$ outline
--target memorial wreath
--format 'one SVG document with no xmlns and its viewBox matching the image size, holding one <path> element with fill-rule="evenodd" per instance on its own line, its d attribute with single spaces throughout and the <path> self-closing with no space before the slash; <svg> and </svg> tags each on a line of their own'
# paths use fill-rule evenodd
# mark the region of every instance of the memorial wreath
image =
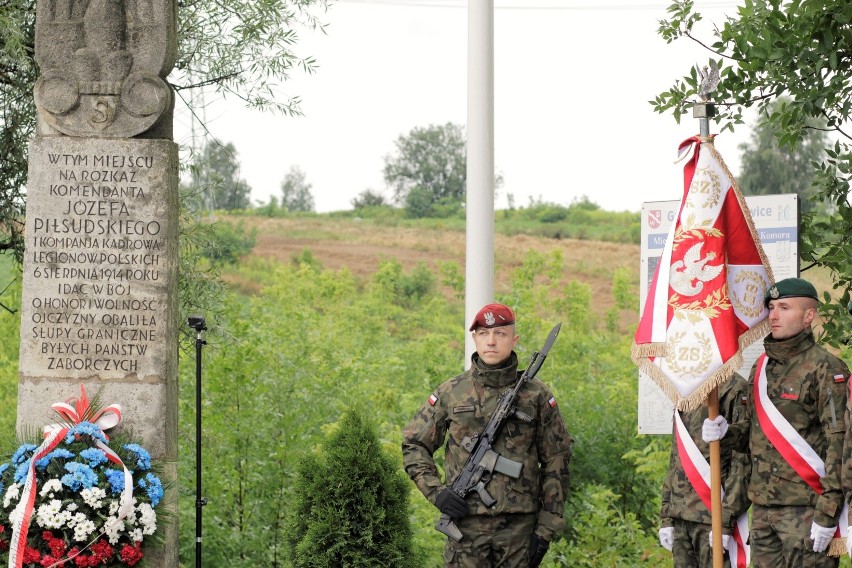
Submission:
<svg viewBox="0 0 852 568">
<path fill-rule="evenodd" d="M 97 396 L 91 404 L 82 385 L 81 396 L 66 403 L 56 403 L 51 406 L 63 419 L 62 423 L 44 427 L 44 438 L 39 445 L 28 443 L 21 444 L 8 461 L 0 465 L 0 557 L 10 568 L 29 567 L 53 568 L 137 566 L 143 557 L 143 542 L 158 536 L 156 509 L 163 496 L 163 485 L 153 469 L 150 454 L 140 445 L 116 436 L 111 442 L 105 431 L 121 423 L 121 406 L 114 404 L 98 409 Z"/>
</svg>

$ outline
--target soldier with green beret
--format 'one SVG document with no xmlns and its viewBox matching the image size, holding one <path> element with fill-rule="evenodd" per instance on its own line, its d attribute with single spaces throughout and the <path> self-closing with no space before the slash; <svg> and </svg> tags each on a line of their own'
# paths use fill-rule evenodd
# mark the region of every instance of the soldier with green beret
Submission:
<svg viewBox="0 0 852 568">
<path fill-rule="evenodd" d="M 705 441 L 722 440 L 722 446 L 750 452 L 752 463 L 748 494 L 752 502 L 751 553 L 754 565 L 759 568 L 837 567 L 843 550 L 838 530 L 844 502 L 841 477 L 849 372 L 847 365 L 816 343 L 811 325 L 817 313 L 818 299 L 816 290 L 810 282 L 799 278 L 787 278 L 768 288 L 765 298 L 771 332 L 764 340 L 765 354 L 758 358 L 749 375 L 749 402 L 746 420 L 729 426 L 724 417 L 704 421 L 702 436 Z"/>
<path fill-rule="evenodd" d="M 710 445 L 701 439 L 703 422 L 708 417 L 708 407 L 704 405 L 688 412 L 678 412 L 674 419 L 670 463 L 663 485 L 659 535 L 660 544 L 672 553 L 675 568 L 711 568 L 713 564 L 711 512 L 705 501 L 707 496 L 707 480 L 694 480 L 695 472 L 705 465 L 709 469 Z M 750 504 L 747 494 L 749 455 L 728 450 L 721 452 L 721 478 L 723 491 L 722 512 L 722 544 L 724 549 L 739 547 L 737 551 L 744 557 L 745 551 L 740 542 L 730 539 L 738 520 L 748 509 Z M 745 415 L 748 400 L 747 381 L 736 373 L 731 379 L 719 386 L 719 412 L 731 423 L 739 422 Z M 723 554 L 723 567 L 731 567 L 731 555 Z M 693 452 L 700 452 L 700 458 Z"/>
<path fill-rule="evenodd" d="M 405 470 L 426 498 L 454 522 L 463 535 L 460 542 L 448 537 L 444 553 L 444 566 L 462 568 L 522 568 L 539 566 L 552 540 L 564 530 L 563 508 L 568 488 L 568 468 L 573 441 L 566 429 L 553 392 L 537 377 L 525 384 L 519 393 L 518 410 L 532 419 L 528 422 L 516 417 L 509 418 L 493 447 L 501 457 L 523 464 L 518 479 L 496 472 L 485 489 L 497 502 L 487 507 L 475 491 L 463 498 L 448 488 L 464 466 L 469 455 L 464 443 L 483 431 L 495 409 L 502 393 L 514 387 L 522 373 L 514 348 L 519 340 L 515 327 L 515 315 L 509 307 L 501 304 L 488 304 L 477 313 L 470 327 L 476 349 L 468 370 L 439 385 L 404 429 L 402 447 Z M 445 449 L 444 465 L 445 477 L 443 481 L 432 455 L 443 445 Z"/>
</svg>

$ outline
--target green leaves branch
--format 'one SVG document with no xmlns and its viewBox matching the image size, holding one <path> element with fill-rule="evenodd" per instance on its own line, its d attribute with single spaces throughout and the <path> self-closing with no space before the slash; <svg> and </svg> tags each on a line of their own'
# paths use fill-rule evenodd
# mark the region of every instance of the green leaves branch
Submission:
<svg viewBox="0 0 852 568">
<path fill-rule="evenodd" d="M 808 264 L 803 268 L 822 267 L 831 273 L 836 291 L 821 307 L 826 341 L 833 345 L 847 344 L 852 338 L 844 329 L 849 326 L 836 318 L 848 317 L 845 311 L 852 285 L 852 270 L 848 260 L 852 251 L 848 235 L 852 234 L 852 214 L 849 201 L 850 161 L 852 154 L 852 135 L 841 127 L 850 119 L 852 108 L 852 5 L 843 0 L 812 1 L 794 0 L 790 2 L 746 0 L 714 33 L 715 42 L 702 42 L 693 36 L 694 25 L 702 19 L 691 0 L 678 0 L 667 8 L 669 18 L 660 22 L 658 33 L 668 44 L 684 36 L 704 46 L 717 61 L 722 79 L 713 95 L 717 109 L 716 122 L 722 132 L 743 123 L 743 112 L 754 107 L 771 128 L 779 146 L 792 148 L 801 143 L 810 129 L 819 129 L 831 134 L 834 145 L 825 149 L 826 159 L 812 161 L 817 191 L 814 198 L 828 213 L 807 213 L 803 215 L 801 257 Z M 694 68 L 687 74 L 649 103 L 660 113 L 671 113 L 677 122 L 697 100 L 698 78 Z"/>
</svg>

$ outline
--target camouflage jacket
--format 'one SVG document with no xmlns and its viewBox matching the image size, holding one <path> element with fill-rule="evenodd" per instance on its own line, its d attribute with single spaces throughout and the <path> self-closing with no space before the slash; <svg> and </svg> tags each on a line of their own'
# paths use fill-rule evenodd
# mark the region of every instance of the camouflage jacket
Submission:
<svg viewBox="0 0 852 568">
<path fill-rule="evenodd" d="M 732 425 L 723 440 L 723 446 L 730 444 L 737 449 L 750 451 L 752 466 L 748 494 L 753 503 L 764 506 L 814 506 L 814 522 L 824 527 L 837 526 L 843 500 L 841 485 L 841 463 L 845 428 L 844 411 L 846 407 L 849 371 L 845 363 L 816 344 L 812 330 L 808 328 L 795 337 L 776 341 L 769 336 L 764 339 L 764 347 L 767 354 L 767 395 L 778 410 L 818 455 L 824 460 L 826 475 L 820 480 L 825 491 L 820 495 L 802 479 L 771 443 L 760 426 L 755 410 L 754 391 L 756 363 L 752 368 L 749 378 L 749 399 L 747 419 L 739 424 Z"/>
<path fill-rule="evenodd" d="M 682 462 L 676 439 L 673 433 L 669 467 L 662 487 L 661 527 L 673 526 L 673 518 L 711 525 L 711 514 L 687 477 Z M 747 494 L 749 455 L 727 449 L 721 452 L 721 473 L 723 493 L 722 512 L 722 523 L 725 534 L 730 534 L 738 517 L 747 510 L 750 504 Z M 736 373 L 732 378 L 719 387 L 719 411 L 732 425 L 745 417 L 747 401 L 747 381 Z M 704 419 L 709 415 L 706 405 L 686 413 L 681 413 L 681 417 L 694 442 L 709 463 L 709 444 L 702 440 L 702 428 Z"/>
<path fill-rule="evenodd" d="M 514 417 L 508 419 L 493 447 L 499 455 L 523 464 L 521 475 L 517 480 L 496 472 L 485 489 L 498 502 L 490 508 L 486 507 L 475 491 L 466 496 L 472 515 L 493 515 L 507 513 L 538 513 L 536 533 L 550 540 L 564 530 L 563 509 L 568 487 L 568 466 L 571 455 L 573 440 L 567 431 L 552 392 L 539 379 L 532 379 L 519 392 L 518 409 L 534 419 L 528 424 Z M 404 429 L 402 449 L 405 470 L 426 498 L 433 504 L 439 492 L 456 478 L 464 466 L 468 453 L 462 446 L 463 439 L 483 431 L 496 406 L 501 393 L 514 386 L 519 377 L 517 355 L 513 352 L 506 367 L 489 370 L 474 353 L 471 369 L 439 385 Z M 446 481 L 441 480 L 433 455 L 444 443 L 446 437 L 444 465 Z"/>
</svg>

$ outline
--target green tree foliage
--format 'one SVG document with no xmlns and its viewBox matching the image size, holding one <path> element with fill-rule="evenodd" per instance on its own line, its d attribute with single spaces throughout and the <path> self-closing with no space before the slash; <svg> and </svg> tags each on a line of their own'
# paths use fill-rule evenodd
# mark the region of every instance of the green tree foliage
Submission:
<svg viewBox="0 0 852 568">
<path fill-rule="evenodd" d="M 594 568 L 609 566 L 658 566 L 671 565 L 671 553 L 659 546 L 656 536 L 647 534 L 633 512 L 625 512 L 615 506 L 618 496 L 604 485 L 591 483 L 580 488 L 574 493 L 567 506 L 567 518 L 571 519 L 576 534 L 574 538 L 562 540 L 551 547 L 544 565 L 571 568 L 583 567 Z"/>
<path fill-rule="evenodd" d="M 0 311 L 9 313 L 0 318 L 0 405 L 9 410 L 0 414 L 0 447 L 4 449 L 13 448 L 16 419 L 16 412 L 12 411 L 17 405 L 18 363 L 20 338 L 21 276 L 11 256 L 0 256 L 0 305 Z"/>
<path fill-rule="evenodd" d="M 230 143 L 223 145 L 211 140 L 197 158 L 191 167 L 191 183 L 183 192 L 191 197 L 190 207 L 196 210 L 237 210 L 250 208 L 250 187 L 247 182 L 239 177 L 240 166 L 234 145 Z"/>
<path fill-rule="evenodd" d="M 301 115 L 299 97 L 280 92 L 280 83 L 285 82 L 296 68 L 309 73 L 315 72 L 316 62 L 312 57 L 298 55 L 295 50 L 300 29 L 324 28 L 314 12 L 327 9 L 327 0 L 195 0 L 191 2 L 176 1 L 178 8 L 178 57 L 170 81 L 181 98 L 192 108 L 196 108 L 196 102 L 191 98 L 207 87 L 213 87 L 220 95 L 239 98 L 250 108 L 276 111 L 291 115 Z"/>
<path fill-rule="evenodd" d="M 723 131 L 743 122 L 744 109 L 753 107 L 757 109 L 780 146 L 792 149 L 806 138 L 814 123 L 825 124 L 835 142 L 825 148 L 827 159 L 813 163 L 816 200 L 823 204 L 829 214 L 813 211 L 803 216 L 801 256 L 808 266 L 822 266 L 830 271 L 837 290 L 834 299 L 827 295 L 820 311 L 826 323 L 824 330 L 827 341 L 836 346 L 852 341 L 852 330 L 838 318 L 848 318 L 845 308 L 849 300 L 852 286 L 852 206 L 849 194 L 852 175 L 852 135 L 844 129 L 852 114 L 852 39 L 850 32 L 852 5 L 845 0 L 771 2 L 749 1 L 717 28 L 714 39 L 704 41 L 693 34 L 693 28 L 701 18 L 692 0 L 679 0 L 668 7 L 669 19 L 660 22 L 659 33 L 668 42 L 687 37 L 707 47 L 712 56 L 718 57 L 721 81 L 712 95 L 718 110 L 716 120 Z M 695 102 L 698 82 L 697 72 L 694 68 L 689 75 L 677 80 L 670 89 L 658 95 L 652 103 L 658 112 L 671 112 L 678 121 Z"/>
<path fill-rule="evenodd" d="M 373 282 L 377 288 L 386 292 L 390 301 L 404 307 L 411 307 L 418 303 L 428 295 L 434 292 L 436 280 L 433 274 L 422 261 L 408 274 L 404 274 L 400 263 L 395 260 L 389 260 L 381 263 L 377 272 L 373 277 Z"/>
<path fill-rule="evenodd" d="M 209 226 L 212 232 L 210 245 L 203 250 L 203 255 L 215 264 L 235 264 L 253 249 L 256 243 L 256 229 L 247 230 L 242 222 L 234 224 L 227 222 L 220 222 Z"/>
<path fill-rule="evenodd" d="M 212 102 L 210 97 L 201 98 L 203 92 L 214 90 L 221 96 L 236 97 L 252 108 L 269 109 L 293 115 L 300 113 L 298 96 L 281 93 L 280 86 L 296 68 L 311 74 L 317 66 L 313 57 L 298 55 L 295 50 L 299 30 L 323 27 L 316 14 L 327 6 L 326 0 L 197 0 L 190 2 L 177 1 L 177 57 L 173 71 L 168 79 L 180 100 L 196 113 L 204 102 Z M 3 3 L 0 12 L 0 154 L 3 158 L 0 162 L 0 254 L 11 253 L 20 261 L 23 257 L 22 216 L 25 206 L 25 187 L 27 171 L 27 144 L 35 130 L 35 107 L 32 93 L 38 74 L 34 57 L 36 0 L 10 0 Z"/>
<path fill-rule="evenodd" d="M 750 142 L 739 145 L 742 155 L 741 172 L 737 179 L 740 188 L 745 195 L 766 195 L 792 193 L 799 195 L 801 211 L 808 212 L 820 205 L 813 182 L 814 174 L 813 162 L 820 162 L 825 156 L 825 148 L 827 144 L 827 136 L 824 130 L 816 127 L 809 128 L 803 133 L 803 137 L 791 147 L 779 146 L 777 129 L 768 121 L 764 119 L 755 124 Z M 789 99 L 779 99 L 770 106 L 770 113 L 777 112 L 780 105 L 789 103 Z"/>
<path fill-rule="evenodd" d="M 362 192 L 350 202 L 355 210 L 371 207 L 377 207 L 386 206 L 387 204 L 385 197 L 378 192 L 371 189 L 367 189 Z"/>
<path fill-rule="evenodd" d="M 309 212 L 314 211 L 314 199 L 311 193 L 311 184 L 307 183 L 305 173 L 297 166 L 292 166 L 281 183 L 281 193 L 282 191 L 281 206 L 288 212 Z"/>
<path fill-rule="evenodd" d="M 0 254 L 10 253 L 21 263 L 23 258 L 23 214 L 25 202 L 25 187 L 27 170 L 27 144 L 34 131 L 35 123 L 35 106 L 32 92 L 37 76 L 37 70 L 34 59 L 35 0 L 13 0 L 4 3 L 0 16 L 0 154 L 3 158 L 0 162 Z"/>
<path fill-rule="evenodd" d="M 324 441 L 317 452 L 308 454 L 299 464 L 294 491 L 294 504 L 287 519 L 287 531 L 291 564 L 295 567 L 341 566 L 371 568 L 377 566 L 412 567 L 411 531 L 408 516 L 408 480 L 397 463 L 381 446 L 375 429 L 358 409 L 350 407 L 343 415 L 339 425 Z"/>
<path fill-rule="evenodd" d="M 617 212 L 605 211 L 584 196 L 567 206 L 531 200 L 529 207 L 503 211 L 496 219 L 496 230 L 509 234 L 526 234 L 550 237 L 559 239 L 564 238 L 629 243 L 634 242 L 638 243 L 641 234 L 640 217 L 638 212 Z"/>
<path fill-rule="evenodd" d="M 463 203 L 466 193 L 466 143 L 462 126 L 451 123 L 413 128 L 408 134 L 399 136 L 395 143 L 395 153 L 385 157 L 384 176 L 385 182 L 392 188 L 394 200 L 408 209 L 414 217 L 426 217 L 432 215 L 432 205 L 444 202 Z"/>
</svg>

